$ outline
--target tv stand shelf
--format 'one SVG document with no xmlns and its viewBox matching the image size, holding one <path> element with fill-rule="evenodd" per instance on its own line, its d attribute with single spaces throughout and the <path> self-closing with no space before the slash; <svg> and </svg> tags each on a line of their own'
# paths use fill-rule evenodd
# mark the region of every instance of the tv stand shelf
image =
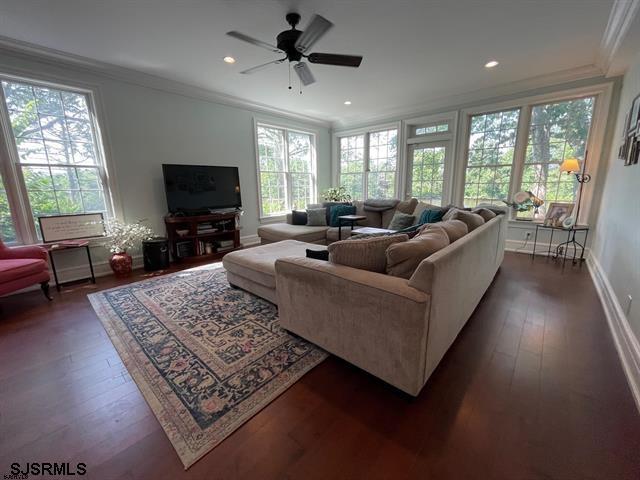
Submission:
<svg viewBox="0 0 640 480">
<path fill-rule="evenodd" d="M 216 260 L 222 258 L 226 253 L 242 248 L 240 243 L 239 212 L 229 212 L 192 216 L 183 216 L 167 215 L 164 220 L 171 253 L 173 260 L 177 262 L 200 262 L 206 260 Z"/>
</svg>

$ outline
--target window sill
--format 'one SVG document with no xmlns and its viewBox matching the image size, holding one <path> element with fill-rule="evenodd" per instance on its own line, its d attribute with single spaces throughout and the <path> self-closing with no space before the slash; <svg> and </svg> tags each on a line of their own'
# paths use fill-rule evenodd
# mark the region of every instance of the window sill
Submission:
<svg viewBox="0 0 640 480">
<path fill-rule="evenodd" d="M 259 222 L 260 224 L 264 224 L 281 223 L 286 221 L 286 214 L 282 215 L 264 217 L 259 217 Z"/>
</svg>

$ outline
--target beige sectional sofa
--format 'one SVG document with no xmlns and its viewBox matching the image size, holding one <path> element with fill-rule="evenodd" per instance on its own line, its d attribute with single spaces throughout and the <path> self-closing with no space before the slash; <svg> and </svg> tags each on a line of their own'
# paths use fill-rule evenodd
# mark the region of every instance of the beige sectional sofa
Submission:
<svg viewBox="0 0 640 480">
<path fill-rule="evenodd" d="M 262 244 L 272 243 L 284 240 L 294 240 L 325 245 L 338 240 L 339 231 L 338 227 L 320 226 L 292 225 L 292 215 L 288 214 L 285 222 L 265 224 L 256 229 Z M 365 210 L 363 201 L 356 201 L 352 204 L 356 206 L 356 214 L 366 216 L 366 220 L 360 221 L 357 225 L 361 227 L 387 228 L 397 210 L 408 214 L 413 214 L 418 202 L 416 198 L 400 202 L 395 208 L 381 212 Z M 351 228 L 347 226 L 342 226 L 342 239 L 347 238 L 351 233 Z"/>
<path fill-rule="evenodd" d="M 453 243 L 423 260 L 409 279 L 357 269 L 324 261 L 298 257 L 279 258 L 275 263 L 275 283 L 280 322 L 283 327 L 412 395 L 418 394 L 470 316 L 491 283 L 503 259 L 507 215 L 498 215 Z"/>
</svg>

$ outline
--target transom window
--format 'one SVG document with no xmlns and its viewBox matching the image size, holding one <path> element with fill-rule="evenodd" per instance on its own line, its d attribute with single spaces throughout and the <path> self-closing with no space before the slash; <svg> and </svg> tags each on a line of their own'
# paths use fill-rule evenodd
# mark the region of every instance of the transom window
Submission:
<svg viewBox="0 0 640 480">
<path fill-rule="evenodd" d="M 561 173 L 559 167 L 563 160 L 570 157 L 577 158 L 582 161 L 584 157 L 593 113 L 594 97 L 578 99 L 533 106 L 521 186 L 521 190 L 530 191 L 540 198 L 545 199 L 545 206 L 554 201 L 574 202 L 576 198 L 577 183 L 574 176 Z M 520 216 L 532 216 L 532 211 L 520 213 Z"/>
<path fill-rule="evenodd" d="M 258 151 L 258 181 L 260 189 L 260 214 L 264 217 L 282 215 L 294 209 L 305 209 L 308 204 L 314 202 L 316 197 L 315 148 L 315 136 L 309 133 L 291 130 L 284 128 L 258 124 L 256 128 Z"/>
<path fill-rule="evenodd" d="M 440 122 L 432 124 L 423 126 L 414 127 L 413 133 L 416 136 L 428 135 L 440 133 L 445 133 L 449 132 L 450 128 L 449 122 Z"/>
<path fill-rule="evenodd" d="M 85 93 L 13 80 L 2 80 L 2 88 L 4 103 L 3 114 L 8 116 L 12 132 L 12 145 L 15 161 L 15 168 L 3 168 L 4 174 L 15 181 L 17 186 L 12 194 L 17 197 L 26 194 L 28 202 L 14 201 L 12 205 L 28 204 L 30 221 L 25 230 L 36 233 L 37 238 L 41 238 L 37 217 L 48 215 L 99 212 L 108 213 L 108 190 L 106 176 L 94 125 L 95 119 L 90 107 L 89 96 Z M 4 187 L 0 189 L 0 218 L 1 234 L 6 241 L 19 241 L 8 201 L 11 195 Z"/>
<path fill-rule="evenodd" d="M 397 130 L 395 128 L 342 137 L 339 142 L 340 176 L 340 185 L 345 187 L 353 199 L 378 198 L 393 198 L 396 194 L 396 181 L 398 152 L 397 145 Z"/>
<path fill-rule="evenodd" d="M 464 204 L 468 207 L 474 207 L 481 203 L 504 205 L 502 201 L 508 198 L 515 148 L 520 108 L 471 116 L 467 163 L 464 192 Z"/>
</svg>

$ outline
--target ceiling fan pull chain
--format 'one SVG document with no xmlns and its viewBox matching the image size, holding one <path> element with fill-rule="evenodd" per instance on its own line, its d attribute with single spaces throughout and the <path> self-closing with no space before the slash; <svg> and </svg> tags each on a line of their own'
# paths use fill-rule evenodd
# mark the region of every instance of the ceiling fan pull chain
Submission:
<svg viewBox="0 0 640 480">
<path fill-rule="evenodd" d="M 288 89 L 291 90 L 292 90 L 291 79 L 291 62 L 288 62 L 288 66 L 289 84 Z"/>
</svg>

